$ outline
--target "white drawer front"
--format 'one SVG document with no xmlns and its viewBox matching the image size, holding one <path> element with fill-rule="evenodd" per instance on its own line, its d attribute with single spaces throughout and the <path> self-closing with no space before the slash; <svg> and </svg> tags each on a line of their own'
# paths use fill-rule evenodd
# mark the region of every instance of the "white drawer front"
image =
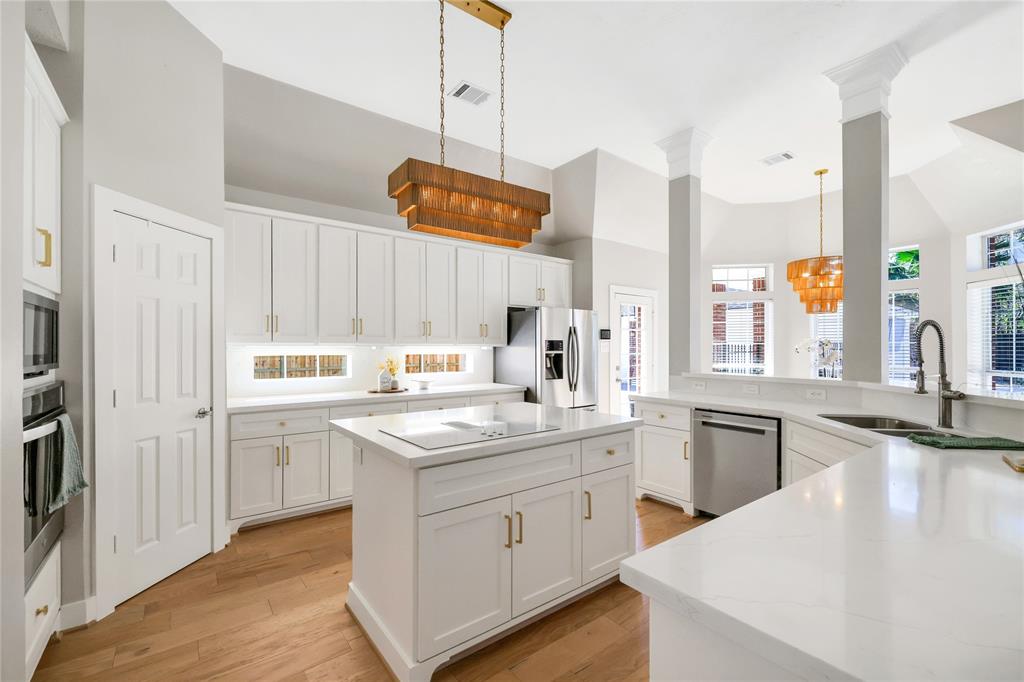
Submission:
<svg viewBox="0 0 1024 682">
<path fill-rule="evenodd" d="M 424 515 L 552 483 L 581 475 L 581 445 L 579 441 L 520 452 L 425 469 L 419 473 L 419 514 Z"/>
<path fill-rule="evenodd" d="M 336 407 L 330 409 L 330 420 L 377 416 L 381 415 L 405 413 L 408 405 L 404 402 L 396 403 L 388 402 L 390 403 L 367 404 L 354 406 Z"/>
<path fill-rule="evenodd" d="M 828 466 L 838 463 L 870 447 L 790 421 L 786 423 L 787 439 L 787 447 L 811 459 Z"/>
<path fill-rule="evenodd" d="M 524 398 L 523 391 L 516 393 L 506 393 L 472 397 L 470 401 L 471 406 L 494 405 L 499 405 L 505 403 L 523 402 Z"/>
<path fill-rule="evenodd" d="M 582 474 L 587 474 L 631 463 L 634 461 L 635 439 L 635 431 L 631 431 L 594 438 L 582 440 Z"/>
<path fill-rule="evenodd" d="M 442 398 L 419 400 L 409 401 L 408 412 L 416 412 L 470 407 L 470 400 L 466 396 L 459 398 Z"/>
<path fill-rule="evenodd" d="M 691 427 L 691 412 L 690 408 L 658 404 L 646 403 L 637 400 L 636 414 L 649 425 L 689 431 Z"/>
<path fill-rule="evenodd" d="M 51 550 L 25 595 L 25 638 L 27 673 L 31 676 L 54 629 L 60 606 L 60 560 L 61 546 L 59 541 Z"/>
<path fill-rule="evenodd" d="M 231 416 L 231 440 L 322 431 L 329 431 L 329 410 L 325 408 L 240 414 Z"/>
</svg>

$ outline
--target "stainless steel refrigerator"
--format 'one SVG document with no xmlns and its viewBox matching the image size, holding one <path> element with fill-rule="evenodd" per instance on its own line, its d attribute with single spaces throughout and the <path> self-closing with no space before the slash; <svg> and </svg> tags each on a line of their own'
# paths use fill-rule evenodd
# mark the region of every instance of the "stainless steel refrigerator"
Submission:
<svg viewBox="0 0 1024 682">
<path fill-rule="evenodd" d="M 596 408 L 598 375 L 598 336 L 597 315 L 595 311 L 558 308 L 539 308 L 509 312 L 508 346 L 495 348 L 495 382 L 526 386 L 526 401 L 568 408 Z"/>
</svg>

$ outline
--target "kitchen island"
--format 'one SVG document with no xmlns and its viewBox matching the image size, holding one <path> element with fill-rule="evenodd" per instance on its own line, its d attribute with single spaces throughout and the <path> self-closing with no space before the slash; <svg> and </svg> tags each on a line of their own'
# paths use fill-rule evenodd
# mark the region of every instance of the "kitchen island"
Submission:
<svg viewBox="0 0 1024 682">
<path fill-rule="evenodd" d="M 399 680 L 429 680 L 434 670 L 467 652 L 616 579 L 620 561 L 635 552 L 635 520 L 633 467 L 637 419 L 523 403 L 513 403 L 410 414 L 398 414 L 331 421 L 331 427 L 354 442 L 353 572 L 347 599 L 348 607 Z"/>
<path fill-rule="evenodd" d="M 650 597 L 650 671 L 652 680 L 877 679 L 1024 679 L 1024 477 L 1003 464 L 1000 451 L 934 450 L 902 439 L 871 435 L 876 442 L 851 455 L 836 450 L 834 465 L 792 481 L 784 488 L 622 562 L 620 580 Z M 643 396 L 637 400 L 680 409 L 695 407 L 777 416 L 785 421 L 788 447 L 805 446 L 792 438 L 812 427 L 840 436 L 852 435 L 854 430 L 818 416 L 825 407 L 745 398 L 678 393 Z M 815 430 L 816 444 L 840 443 Z M 865 408 L 842 407 L 838 412 L 867 413 Z"/>
</svg>

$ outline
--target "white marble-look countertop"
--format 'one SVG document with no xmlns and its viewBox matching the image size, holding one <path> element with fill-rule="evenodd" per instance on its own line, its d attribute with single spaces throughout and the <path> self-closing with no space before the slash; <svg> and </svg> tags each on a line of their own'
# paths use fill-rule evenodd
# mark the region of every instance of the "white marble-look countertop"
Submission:
<svg viewBox="0 0 1024 682">
<path fill-rule="evenodd" d="M 352 439 L 356 446 L 375 451 L 404 466 L 415 468 L 429 467 L 519 451 L 575 440 L 632 430 L 642 425 L 642 421 L 629 417 L 526 403 L 510 403 L 433 411 L 336 420 L 330 421 L 332 428 Z M 445 448 L 428 450 L 382 432 L 381 428 L 398 431 L 413 430 L 428 431 L 447 421 L 456 420 L 471 422 L 490 421 L 502 421 L 541 422 L 559 427 L 555 430 Z"/>
<path fill-rule="evenodd" d="M 807 678 L 912 679 L 1024 679 L 1024 477 L 1003 464 L 1001 451 L 937 450 L 823 420 L 817 413 L 869 413 L 863 409 L 796 404 L 758 405 L 758 400 L 667 392 L 642 399 L 711 409 L 738 410 L 799 421 L 849 437 L 853 431 L 878 442 L 862 453 L 624 561 L 620 567 L 622 581 L 672 609 L 789 670 Z"/>
<path fill-rule="evenodd" d="M 525 391 L 525 387 L 498 383 L 470 384 L 438 386 L 425 389 L 411 387 L 408 391 L 390 394 L 378 394 L 370 393 L 366 390 L 326 393 L 265 396 L 241 398 L 229 398 L 226 402 L 227 414 L 236 414 L 257 412 L 275 409 L 292 409 L 403 402 L 434 398 L 482 396 Z"/>
</svg>

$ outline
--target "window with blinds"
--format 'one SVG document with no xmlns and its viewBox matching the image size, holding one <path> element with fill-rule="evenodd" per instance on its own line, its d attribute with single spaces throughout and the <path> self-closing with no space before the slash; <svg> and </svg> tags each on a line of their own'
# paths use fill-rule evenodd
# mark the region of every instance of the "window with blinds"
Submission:
<svg viewBox="0 0 1024 682">
<path fill-rule="evenodd" d="M 812 338 L 819 340 L 830 340 L 837 355 L 837 361 L 830 365 L 825 364 L 820 357 L 815 357 L 815 363 L 812 369 L 814 376 L 821 378 L 842 378 L 843 318 L 843 305 L 840 301 L 837 312 L 816 314 L 811 316 Z"/>
<path fill-rule="evenodd" d="M 972 387 L 1009 393 L 1024 393 L 1024 285 L 1019 280 L 1001 279 L 969 285 L 967 295 L 967 381 Z"/>
<path fill-rule="evenodd" d="M 766 374 L 767 361 L 770 302 L 760 301 L 731 301 L 713 303 L 712 320 L 712 371 L 722 373 L 760 375 Z"/>
</svg>

